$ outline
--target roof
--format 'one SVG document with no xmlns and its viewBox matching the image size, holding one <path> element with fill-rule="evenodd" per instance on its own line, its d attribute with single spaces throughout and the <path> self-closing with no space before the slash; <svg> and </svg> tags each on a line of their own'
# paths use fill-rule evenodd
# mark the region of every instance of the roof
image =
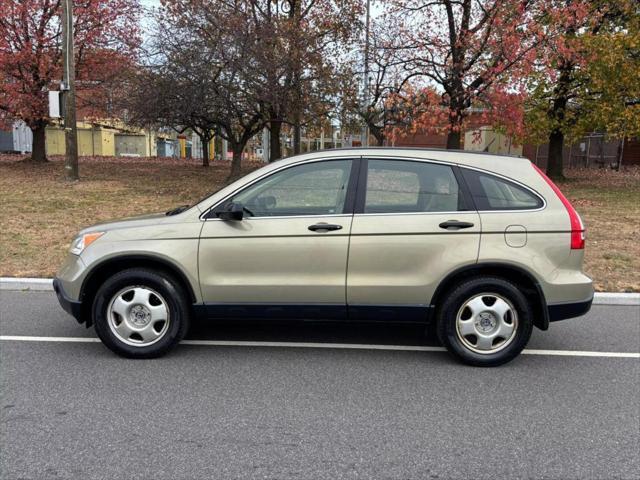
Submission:
<svg viewBox="0 0 640 480">
<path fill-rule="evenodd" d="M 527 158 L 518 156 L 490 154 L 483 152 L 460 150 L 451 150 L 435 148 L 401 147 L 355 147 L 324 150 L 317 151 L 284 158 L 274 163 L 281 165 L 285 163 L 290 164 L 309 159 L 314 159 L 350 156 L 386 157 L 441 161 L 451 163 L 476 167 L 491 170 L 511 170 L 522 166 L 531 162 Z"/>
<path fill-rule="evenodd" d="M 524 157 L 516 155 L 508 155 L 494 154 L 485 152 L 456 149 L 448 149 L 433 147 L 418 147 L 400 146 L 396 147 L 386 146 L 373 146 L 369 147 L 348 147 L 317 151 L 311 152 L 305 155 L 317 154 L 327 152 L 366 152 L 362 154 L 373 152 L 377 154 L 380 152 L 399 152 L 407 151 L 412 152 L 428 152 L 438 154 L 467 154 L 487 156 L 525 159 Z"/>
</svg>

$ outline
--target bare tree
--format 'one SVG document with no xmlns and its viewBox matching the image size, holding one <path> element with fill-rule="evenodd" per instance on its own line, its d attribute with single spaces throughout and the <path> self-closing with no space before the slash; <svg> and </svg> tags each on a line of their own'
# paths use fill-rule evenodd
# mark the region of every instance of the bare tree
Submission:
<svg viewBox="0 0 640 480">
<path fill-rule="evenodd" d="M 209 166 L 209 142 L 214 137 L 220 113 L 216 109 L 215 86 L 223 67 L 209 50 L 203 46 L 203 41 L 187 29 L 172 26 L 164 21 L 158 21 L 148 53 L 148 65 L 129 76 L 130 93 L 123 98 L 131 116 L 130 122 L 143 126 L 170 127 L 181 133 L 191 130 L 201 139 L 203 152 L 203 167 Z"/>
<path fill-rule="evenodd" d="M 398 119 L 395 114 L 394 104 L 397 100 L 397 96 L 412 78 L 419 75 L 419 71 L 414 68 L 404 50 L 396 48 L 396 38 L 397 32 L 391 26 L 386 17 L 381 17 L 372 20 L 368 42 L 365 46 L 367 59 L 366 66 L 360 63 L 360 68 L 351 75 L 352 82 L 350 87 L 351 93 L 348 106 L 368 128 L 379 146 L 384 145 L 389 127 L 398 123 Z M 358 65 L 355 59 L 351 64 Z"/>
<path fill-rule="evenodd" d="M 303 126 L 322 121 L 335 107 L 339 72 L 337 60 L 344 45 L 356 35 L 359 27 L 358 16 L 361 2 L 357 0 L 285 0 L 278 2 L 271 0 L 250 0 L 246 6 L 246 21 L 252 25 L 247 34 L 253 34 L 253 53 L 260 90 L 259 94 L 270 129 L 270 160 L 276 160 L 282 156 L 280 134 L 283 124 L 292 125 L 294 153 L 299 153 L 301 130 Z"/>
<path fill-rule="evenodd" d="M 339 44 L 350 36 L 356 23 L 358 0 L 285 0 L 281 2 L 270 0 L 165 0 L 159 30 L 155 36 L 157 51 L 139 85 L 135 110 L 141 122 L 161 121 L 168 125 L 191 129 L 205 140 L 212 131 L 227 140 L 233 152 L 231 177 L 240 175 L 242 153 L 250 139 L 268 125 L 271 133 L 271 160 L 281 158 L 281 128 L 286 124 L 294 126 L 294 151 L 300 150 L 300 128 L 329 115 L 335 108 L 337 64 L 333 55 Z"/>
</svg>

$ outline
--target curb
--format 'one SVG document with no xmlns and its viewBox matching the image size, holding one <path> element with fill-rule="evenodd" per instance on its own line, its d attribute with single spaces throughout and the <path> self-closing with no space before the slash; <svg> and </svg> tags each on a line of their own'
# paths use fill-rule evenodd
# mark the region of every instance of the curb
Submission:
<svg viewBox="0 0 640 480">
<path fill-rule="evenodd" d="M 0 277 L 0 290 L 15 291 L 53 291 L 53 280 L 45 278 L 28 278 Z M 640 293 L 595 292 L 593 304 L 598 305 L 638 306 L 640 306 Z"/>
<path fill-rule="evenodd" d="M 53 291 L 53 279 L 41 278 L 30 278 L 8 277 L 0 277 L 0 290 L 35 291 Z"/>
<path fill-rule="evenodd" d="M 619 305 L 640 306 L 640 293 L 626 293 L 604 292 L 596 292 L 594 296 L 594 305 Z"/>
</svg>

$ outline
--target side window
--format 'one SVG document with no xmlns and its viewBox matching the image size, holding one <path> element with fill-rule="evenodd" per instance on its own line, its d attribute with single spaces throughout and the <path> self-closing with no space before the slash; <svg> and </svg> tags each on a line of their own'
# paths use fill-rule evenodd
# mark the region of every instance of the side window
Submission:
<svg viewBox="0 0 640 480">
<path fill-rule="evenodd" d="M 511 210 L 534 209 L 542 207 L 543 203 L 542 199 L 530 191 L 510 181 L 488 174 L 481 172 L 462 168 L 462 171 L 466 182 L 470 190 L 478 210 Z"/>
<path fill-rule="evenodd" d="M 421 212 L 451 212 L 465 209 L 463 198 L 451 167 L 443 165 L 422 162 L 395 160 L 369 160 L 368 165 L 366 197 L 364 207 L 364 213 L 398 213 Z"/>
<path fill-rule="evenodd" d="M 338 214 L 343 213 L 351 169 L 352 160 L 333 160 L 312 163 L 296 166 L 283 170 L 257 182 L 233 197 L 230 201 L 242 203 L 248 216 L 264 217 L 269 216 L 322 215 Z"/>
</svg>

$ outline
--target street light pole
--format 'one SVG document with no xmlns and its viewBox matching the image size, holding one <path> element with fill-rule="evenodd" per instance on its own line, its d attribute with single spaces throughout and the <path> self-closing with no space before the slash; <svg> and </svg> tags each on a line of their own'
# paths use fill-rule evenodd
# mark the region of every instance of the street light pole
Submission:
<svg viewBox="0 0 640 480">
<path fill-rule="evenodd" d="M 370 6 L 371 0 L 367 0 L 366 5 L 366 15 L 364 61 L 364 90 L 363 94 L 364 102 L 364 107 L 368 110 L 369 104 L 369 48 L 370 26 Z M 363 129 L 364 134 L 361 143 L 364 146 L 369 146 L 369 127 L 366 123 Z"/>
<path fill-rule="evenodd" d="M 63 67 L 64 70 L 62 87 L 64 102 L 64 122 L 66 153 L 64 169 L 65 180 L 75 181 L 79 179 L 77 143 L 76 106 L 75 97 L 75 64 L 73 46 L 74 41 L 73 22 L 73 7 L 72 0 L 62 0 L 62 19 L 61 17 L 63 40 L 62 45 Z"/>
</svg>

